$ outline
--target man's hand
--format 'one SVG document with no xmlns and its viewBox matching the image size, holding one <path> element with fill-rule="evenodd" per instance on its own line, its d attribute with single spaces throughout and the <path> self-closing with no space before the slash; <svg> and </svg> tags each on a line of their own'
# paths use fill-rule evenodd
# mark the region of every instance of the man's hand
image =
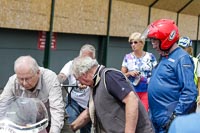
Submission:
<svg viewBox="0 0 200 133">
<path fill-rule="evenodd" d="M 84 89 L 88 87 L 85 85 L 83 85 L 79 83 L 78 86 L 80 89 Z"/>
<path fill-rule="evenodd" d="M 172 122 L 176 117 L 176 114 L 174 113 L 173 112 L 169 120 L 168 121 L 163 127 L 166 131 L 168 131 L 170 126 Z"/>
<path fill-rule="evenodd" d="M 89 113 L 89 109 L 88 108 L 86 109 L 82 112 L 81 113 L 76 120 L 71 123 L 69 127 L 75 132 L 77 130 L 83 127 L 89 122 L 91 121 L 90 118 Z"/>
<path fill-rule="evenodd" d="M 78 131 L 77 130 L 76 125 L 77 124 L 73 123 L 69 125 L 70 129 L 74 132 Z"/>
</svg>

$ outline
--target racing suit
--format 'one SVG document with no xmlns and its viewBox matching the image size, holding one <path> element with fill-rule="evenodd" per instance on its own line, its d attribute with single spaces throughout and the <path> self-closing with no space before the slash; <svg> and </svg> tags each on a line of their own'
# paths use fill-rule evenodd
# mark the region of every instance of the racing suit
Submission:
<svg viewBox="0 0 200 133">
<path fill-rule="evenodd" d="M 156 66 L 154 70 L 148 86 L 148 93 L 150 112 L 150 117 L 154 126 L 155 130 L 156 133 L 165 133 L 167 132 L 166 125 L 171 119 L 172 114 L 179 115 L 181 115 L 188 114 L 193 107 L 194 107 L 196 98 L 197 96 L 197 89 L 194 82 L 194 64 L 191 57 L 184 51 L 180 48 L 179 47 L 170 53 L 168 57 L 162 57 L 160 63 Z"/>
</svg>

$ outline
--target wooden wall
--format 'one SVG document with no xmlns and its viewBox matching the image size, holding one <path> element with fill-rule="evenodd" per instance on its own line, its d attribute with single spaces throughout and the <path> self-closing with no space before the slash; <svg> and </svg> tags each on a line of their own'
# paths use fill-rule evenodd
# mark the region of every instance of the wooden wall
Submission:
<svg viewBox="0 0 200 133">
<path fill-rule="evenodd" d="M 108 11 L 109 4 L 109 0 L 55 0 L 53 31 L 55 32 L 72 33 L 80 34 L 101 35 L 106 35 L 107 31 Z M 51 5 L 51 0 L 0 0 L 0 27 L 7 28 L 13 28 L 30 30 L 47 31 L 49 30 L 50 21 Z M 144 30 L 148 23 L 149 11 L 149 7 L 155 0 L 112 0 L 110 28 L 110 36 L 128 37 L 131 33 L 136 31 L 141 32 Z M 196 14 L 200 13 L 200 0 L 194 0 L 191 4 L 186 7 L 179 15 L 179 19 L 178 24 L 180 31 L 180 35 L 188 35 L 193 39 L 197 39 L 198 15 Z M 162 18 L 168 18 L 177 21 L 177 11 L 181 9 L 183 6 L 189 2 L 189 0 L 159 0 L 151 9 L 150 22 Z"/>
<path fill-rule="evenodd" d="M 192 40 L 196 40 L 197 36 L 196 32 L 197 34 L 198 19 L 198 17 L 194 16 L 192 16 L 184 14 L 180 14 L 179 16 L 179 20 L 178 24 L 179 30 L 181 36 L 189 36 Z"/>
<path fill-rule="evenodd" d="M 171 19 L 175 21 L 176 23 L 176 18 L 177 14 L 175 12 L 167 11 L 155 8 L 152 8 L 151 11 L 151 17 L 150 22 L 152 22 L 156 20 L 164 18 L 162 19 Z"/>
<path fill-rule="evenodd" d="M 148 9 L 146 6 L 142 6 L 131 3 L 129 3 L 122 1 L 113 1 L 111 15 L 111 20 L 110 35 L 113 36 L 128 36 L 133 32 L 142 32 L 146 27 L 148 23 Z"/>
<path fill-rule="evenodd" d="M 55 16 L 54 31 L 57 32 L 73 33 L 86 34 L 90 34 L 105 35 L 106 33 L 107 24 L 108 4 L 108 0 L 60 0 L 56 0 L 55 11 Z"/>
<path fill-rule="evenodd" d="M 11 28 L 23 29 L 34 30 L 40 30 L 47 31 L 49 28 L 50 13 L 51 5 L 51 1 L 49 0 L 0 0 L 0 27 Z"/>
</svg>

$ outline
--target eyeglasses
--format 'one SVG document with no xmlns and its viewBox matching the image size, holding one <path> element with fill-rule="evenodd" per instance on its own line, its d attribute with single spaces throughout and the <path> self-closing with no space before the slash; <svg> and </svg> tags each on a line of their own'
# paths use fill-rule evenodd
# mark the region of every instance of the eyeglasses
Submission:
<svg viewBox="0 0 200 133">
<path fill-rule="evenodd" d="M 137 41 L 130 42 L 130 45 L 134 44 L 132 43 L 137 44 L 138 42 L 138 41 Z"/>
<path fill-rule="evenodd" d="M 17 77 L 17 80 L 21 83 L 25 82 L 24 81 L 28 83 L 32 82 L 31 81 L 35 76 L 34 74 L 33 76 L 26 78 L 21 78 Z"/>
</svg>

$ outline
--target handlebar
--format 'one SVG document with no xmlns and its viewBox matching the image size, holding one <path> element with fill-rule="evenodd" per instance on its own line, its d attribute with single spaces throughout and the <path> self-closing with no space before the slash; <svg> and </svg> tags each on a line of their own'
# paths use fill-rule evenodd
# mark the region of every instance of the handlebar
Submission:
<svg viewBox="0 0 200 133">
<path fill-rule="evenodd" d="M 75 88 L 73 87 L 78 87 L 78 85 L 72 85 L 64 84 L 60 83 L 62 84 L 55 84 L 54 87 L 59 86 L 64 87 L 68 87 L 66 88 L 70 87 Z"/>
<path fill-rule="evenodd" d="M 78 87 L 78 85 L 72 85 L 60 84 L 61 87 Z"/>
</svg>

